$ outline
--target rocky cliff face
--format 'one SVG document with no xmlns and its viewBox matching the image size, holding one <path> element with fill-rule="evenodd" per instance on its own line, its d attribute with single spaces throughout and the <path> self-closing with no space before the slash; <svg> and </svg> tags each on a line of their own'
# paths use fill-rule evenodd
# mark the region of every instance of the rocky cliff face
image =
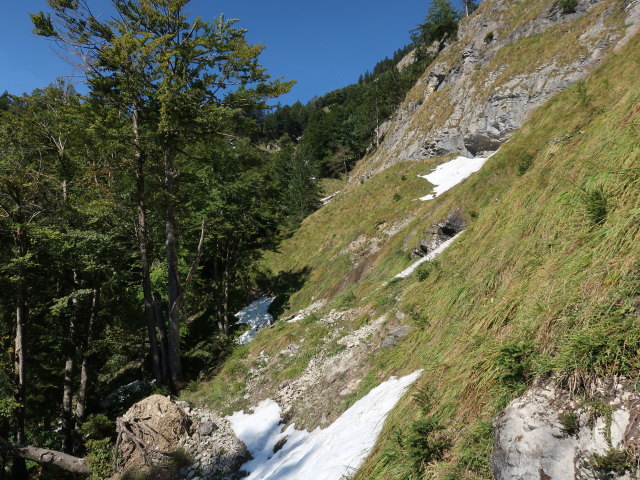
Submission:
<svg viewBox="0 0 640 480">
<path fill-rule="evenodd" d="M 639 479 L 633 455 L 638 449 L 640 436 L 640 394 L 622 383 L 613 381 L 608 385 L 601 384 L 586 401 L 550 383 L 535 386 L 511 403 L 494 422 L 495 443 L 492 464 L 495 478 L 499 480 L 560 480 Z"/>
<path fill-rule="evenodd" d="M 351 179 L 362 180 L 396 162 L 453 153 L 472 156 L 484 151 L 495 150 L 521 126 L 529 113 L 556 93 L 584 77 L 610 51 L 627 40 L 640 22 L 640 0 L 579 0 L 574 11 L 563 9 L 560 2 L 553 0 L 485 0 L 476 13 L 460 23 L 459 41 L 446 47 L 409 93 L 395 115 L 379 129 L 384 140 L 379 149 L 359 164 Z"/>
</svg>

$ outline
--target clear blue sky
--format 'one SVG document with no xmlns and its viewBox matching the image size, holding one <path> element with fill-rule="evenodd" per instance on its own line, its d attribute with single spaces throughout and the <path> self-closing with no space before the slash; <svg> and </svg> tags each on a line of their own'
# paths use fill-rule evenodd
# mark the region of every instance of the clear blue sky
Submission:
<svg viewBox="0 0 640 480">
<path fill-rule="evenodd" d="M 261 57 L 261 62 L 273 77 L 283 76 L 288 80 L 297 80 L 297 84 L 290 93 L 281 99 L 283 104 L 309 100 L 314 95 L 319 95 L 357 81 L 359 75 L 374 66 L 376 62 L 408 43 L 410 30 L 423 20 L 429 4 L 429 0 L 397 0 L 393 2 L 378 0 L 332 0 L 316 1 L 286 0 L 192 0 L 188 7 L 192 14 L 208 19 L 223 13 L 228 18 L 239 18 L 239 26 L 248 29 L 248 38 L 253 43 L 263 43 L 267 47 Z M 21 0 L 3 2 L 0 20 L 0 93 L 6 90 L 17 95 L 50 84 L 56 77 L 73 75 L 73 69 L 57 55 L 52 43 L 31 33 L 32 28 L 28 13 L 47 9 L 46 0 Z M 110 0 L 87 0 L 94 12 L 109 12 Z"/>
</svg>

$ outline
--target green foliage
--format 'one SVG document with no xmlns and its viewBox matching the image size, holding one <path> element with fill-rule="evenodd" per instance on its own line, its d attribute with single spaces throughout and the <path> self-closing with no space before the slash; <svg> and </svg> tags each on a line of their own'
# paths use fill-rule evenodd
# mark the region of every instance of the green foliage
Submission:
<svg viewBox="0 0 640 480">
<path fill-rule="evenodd" d="M 565 412 L 560 415 L 559 420 L 562 426 L 563 432 L 571 436 L 576 434 L 579 430 L 580 426 L 579 419 L 579 415 L 574 412 Z"/>
<path fill-rule="evenodd" d="M 444 428 L 440 423 L 433 418 L 425 418 L 416 420 L 412 423 L 407 434 L 405 446 L 408 459 L 412 463 L 415 473 L 419 473 L 423 471 L 425 466 L 435 461 L 441 460 L 446 452 L 451 448 L 452 443 L 447 434 L 443 432 Z"/>
<path fill-rule="evenodd" d="M 618 475 L 623 475 L 628 471 L 635 471 L 636 466 L 631 455 L 626 450 L 613 448 L 602 455 L 598 454 L 594 454 L 593 458 L 589 461 L 591 465 L 597 469 L 607 473 L 614 473 Z"/>
<path fill-rule="evenodd" d="M 531 379 L 533 372 L 534 359 L 537 353 L 534 344 L 527 342 L 507 343 L 500 348 L 496 359 L 496 365 L 500 371 L 499 378 L 501 384 L 507 387 L 516 395 L 522 392 L 526 387 L 527 382 Z"/>
<path fill-rule="evenodd" d="M 579 197 L 584 207 L 586 215 L 592 225 L 596 226 L 603 224 L 606 220 L 609 208 L 608 201 L 608 195 L 602 186 L 600 186 L 590 189 L 585 188 L 580 191 Z"/>
<path fill-rule="evenodd" d="M 464 470 L 488 476 L 491 475 L 491 467 L 490 460 L 494 442 L 493 433 L 493 424 L 489 421 L 484 421 L 470 428 L 463 436 L 460 442 L 460 449 L 457 464 Z"/>
<path fill-rule="evenodd" d="M 484 38 L 484 42 L 487 44 L 493 42 L 494 38 L 494 32 L 492 31 L 486 34 Z"/>
<path fill-rule="evenodd" d="M 105 438 L 101 440 L 88 440 L 85 444 L 87 452 L 86 456 L 87 462 L 92 471 L 89 480 L 101 480 L 112 475 L 113 455 L 114 444 L 110 438 Z"/>
<path fill-rule="evenodd" d="M 457 36 L 459 15 L 449 0 L 433 0 L 429 8 L 423 23 L 411 32 L 411 37 L 415 44 L 424 49 L 434 43 L 438 43 L 438 50 L 442 50 L 447 41 L 455 40 Z"/>
<path fill-rule="evenodd" d="M 89 416 L 81 426 L 79 430 L 83 438 L 89 440 L 100 440 L 112 437 L 115 431 L 115 422 L 105 415 L 103 414 L 94 414 Z"/>
<path fill-rule="evenodd" d="M 523 175 L 532 167 L 534 160 L 534 156 L 529 153 L 524 153 L 519 156 L 516 165 L 517 172 L 519 176 Z"/>
<path fill-rule="evenodd" d="M 638 355 L 640 348 L 640 326 L 638 326 L 636 305 L 638 293 L 640 289 L 640 279 L 638 273 L 634 271 L 622 279 L 618 288 L 596 308 L 590 310 L 588 320 L 579 328 L 565 334 L 559 339 L 557 352 L 551 357 L 543 358 L 541 363 L 543 370 L 552 372 L 565 379 L 571 376 L 580 380 L 582 386 L 587 386 L 592 379 L 597 377 L 624 376 L 635 376 L 640 369 L 640 359 Z"/>
<path fill-rule="evenodd" d="M 425 280 L 430 276 L 436 272 L 440 270 L 440 265 L 437 260 L 428 261 L 423 263 L 416 268 L 415 273 L 417 279 L 421 282 Z"/>
<path fill-rule="evenodd" d="M 433 393 L 431 388 L 427 384 L 417 390 L 412 396 L 412 398 L 419 407 L 421 412 L 425 415 L 432 408 L 433 404 Z"/>
<path fill-rule="evenodd" d="M 393 196 L 393 200 L 397 202 L 399 201 L 403 198 L 399 193 L 395 192 Z"/>
<path fill-rule="evenodd" d="M 578 5 L 578 0 L 560 0 L 557 4 L 558 7 L 563 14 L 568 14 L 575 13 Z"/>
</svg>

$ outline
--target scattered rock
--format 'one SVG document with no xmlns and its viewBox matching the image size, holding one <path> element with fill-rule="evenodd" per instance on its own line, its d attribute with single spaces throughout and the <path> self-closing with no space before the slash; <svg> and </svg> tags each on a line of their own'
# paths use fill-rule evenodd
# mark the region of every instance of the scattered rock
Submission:
<svg viewBox="0 0 640 480">
<path fill-rule="evenodd" d="M 391 330 L 389 333 L 382 341 L 381 348 L 391 348 L 395 347 L 400 340 L 409 335 L 410 329 L 410 325 L 404 325 Z"/>
</svg>

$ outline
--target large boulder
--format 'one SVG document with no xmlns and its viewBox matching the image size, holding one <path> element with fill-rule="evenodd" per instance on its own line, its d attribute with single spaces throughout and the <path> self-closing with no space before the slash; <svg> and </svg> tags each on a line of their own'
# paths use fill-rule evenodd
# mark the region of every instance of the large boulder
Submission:
<svg viewBox="0 0 640 480">
<path fill-rule="evenodd" d="M 592 395 L 576 396 L 552 383 L 548 382 L 533 387 L 520 397 L 512 401 L 494 422 L 494 452 L 492 458 L 492 466 L 495 478 L 499 480 L 559 480 L 638 479 L 638 473 L 633 473 L 638 451 L 640 428 L 640 393 L 617 382 L 597 387 Z"/>
<path fill-rule="evenodd" d="M 118 472 L 124 472 L 131 468 L 157 467 L 170 469 L 173 465 L 175 456 L 180 454 L 179 448 L 183 440 L 191 434 L 192 420 L 181 407 L 167 397 L 160 395 L 152 395 L 133 405 L 123 416 L 118 418 L 116 423 L 118 436 L 116 448 Z"/>
<path fill-rule="evenodd" d="M 240 477 L 239 468 L 249 457 L 246 447 L 234 434 L 228 421 L 215 413 L 207 410 L 191 408 L 186 402 L 176 401 L 161 395 L 153 395 L 135 404 L 116 422 L 118 437 L 116 446 L 117 464 L 116 472 L 113 478 L 121 480 L 131 478 L 132 472 L 139 471 L 156 480 L 179 480 L 183 479 L 218 480 L 232 480 Z"/>
</svg>

